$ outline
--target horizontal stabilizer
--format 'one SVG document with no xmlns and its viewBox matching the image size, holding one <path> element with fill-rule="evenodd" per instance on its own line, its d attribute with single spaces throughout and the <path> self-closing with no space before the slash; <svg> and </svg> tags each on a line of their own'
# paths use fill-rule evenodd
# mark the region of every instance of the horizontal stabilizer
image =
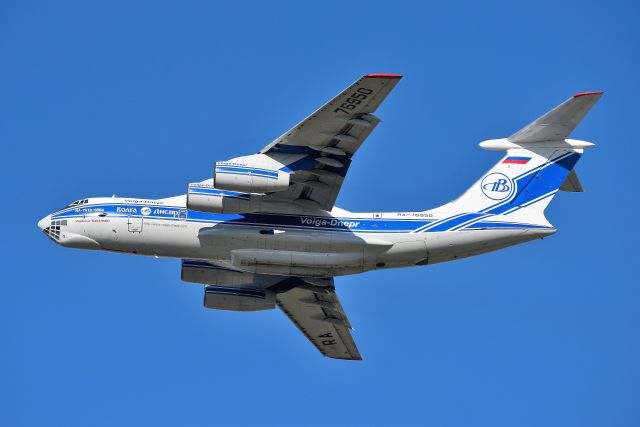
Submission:
<svg viewBox="0 0 640 427">
<path fill-rule="evenodd" d="M 575 169 L 572 169 L 568 176 L 560 187 L 559 190 L 567 192 L 583 192 L 583 188 L 575 171 Z"/>
<path fill-rule="evenodd" d="M 586 92 L 575 95 L 571 98 L 545 114 L 524 128 L 509 137 L 508 141 L 516 143 L 525 143 L 549 141 L 561 141 L 566 139 L 593 106 L 602 97 L 603 92 Z"/>
</svg>

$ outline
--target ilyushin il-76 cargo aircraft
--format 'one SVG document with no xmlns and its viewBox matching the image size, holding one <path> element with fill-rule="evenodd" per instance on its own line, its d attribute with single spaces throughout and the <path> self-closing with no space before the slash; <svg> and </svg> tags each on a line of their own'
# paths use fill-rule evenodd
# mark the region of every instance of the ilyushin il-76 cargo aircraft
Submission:
<svg viewBox="0 0 640 427">
<path fill-rule="evenodd" d="M 277 305 L 323 355 L 337 359 L 362 360 L 351 333 L 351 325 L 334 289 L 334 277 L 381 269 L 427 265 L 469 257 L 548 236 L 556 231 L 543 213 L 558 190 L 577 192 L 582 190 L 574 167 L 585 149 L 595 144 L 567 137 L 601 96 L 602 92 L 579 93 L 509 137 L 481 142 L 481 148 L 503 152 L 502 158 L 454 201 L 430 210 L 416 212 L 354 213 L 335 207 L 336 200 L 355 153 L 381 120 L 373 114 L 402 77 L 396 74 L 367 74 L 257 153 L 214 163 L 213 178 L 188 185 L 187 194 L 161 199 L 102 197 L 80 199 L 40 220 L 37 226 L 56 243 L 68 247 L 182 259 L 181 280 L 204 285 L 204 306 L 213 309 L 247 311 L 274 309 Z"/>
</svg>

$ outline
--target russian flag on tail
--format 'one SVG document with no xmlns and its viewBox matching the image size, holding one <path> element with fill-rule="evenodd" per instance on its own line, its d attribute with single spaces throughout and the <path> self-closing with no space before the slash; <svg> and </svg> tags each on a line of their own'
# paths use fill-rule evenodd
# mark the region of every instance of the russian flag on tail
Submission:
<svg viewBox="0 0 640 427">
<path fill-rule="evenodd" d="M 510 156 L 505 158 L 502 162 L 504 164 L 524 164 L 528 163 L 531 159 L 531 157 Z"/>
</svg>

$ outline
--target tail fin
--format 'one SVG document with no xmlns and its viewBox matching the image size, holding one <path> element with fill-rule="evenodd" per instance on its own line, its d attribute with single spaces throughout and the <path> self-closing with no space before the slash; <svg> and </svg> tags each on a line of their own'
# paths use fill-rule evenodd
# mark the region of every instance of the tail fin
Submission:
<svg viewBox="0 0 640 427">
<path fill-rule="evenodd" d="M 547 113 L 509 138 L 485 141 L 479 145 L 484 149 L 506 151 L 506 155 L 461 196 L 449 205 L 453 209 L 464 212 L 475 212 L 490 215 L 508 215 L 509 220 L 520 222 L 550 226 L 544 215 L 544 211 L 555 194 L 565 182 L 585 149 L 594 145 L 590 142 L 566 139 L 586 114 L 602 95 L 602 91 L 578 94 Z"/>
</svg>

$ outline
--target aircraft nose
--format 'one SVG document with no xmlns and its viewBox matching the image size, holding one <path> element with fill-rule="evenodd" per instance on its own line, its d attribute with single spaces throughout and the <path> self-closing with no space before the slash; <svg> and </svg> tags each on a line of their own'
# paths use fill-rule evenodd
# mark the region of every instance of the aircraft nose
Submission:
<svg viewBox="0 0 640 427">
<path fill-rule="evenodd" d="M 47 215 L 39 221 L 38 221 L 37 225 L 38 227 L 41 231 L 45 229 L 46 227 L 50 226 L 51 220 L 51 215 Z"/>
</svg>

